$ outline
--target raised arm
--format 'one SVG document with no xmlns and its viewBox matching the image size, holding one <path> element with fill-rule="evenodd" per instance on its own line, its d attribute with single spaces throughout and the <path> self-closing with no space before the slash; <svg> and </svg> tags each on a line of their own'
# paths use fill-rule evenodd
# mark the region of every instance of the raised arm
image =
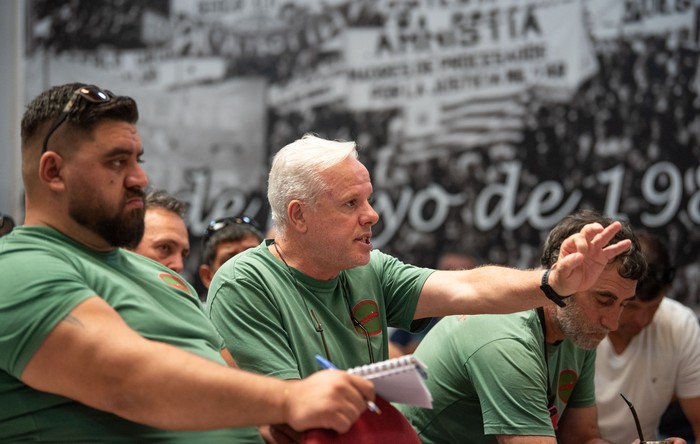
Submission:
<svg viewBox="0 0 700 444">
<path fill-rule="evenodd" d="M 98 409 L 110 412 L 132 421 L 173 430 L 196 430 L 280 423 L 287 423 L 299 430 L 317 427 L 331 428 L 341 432 L 345 432 L 366 408 L 366 400 L 374 397 L 371 383 L 343 372 L 324 371 L 300 381 L 284 381 L 252 374 L 212 362 L 166 344 L 145 339 L 129 328 L 118 314 L 99 297 L 92 297 L 81 303 L 54 328 L 22 372 L 21 379 L 35 389 L 61 395 Z"/>
<path fill-rule="evenodd" d="M 454 314 L 507 313 L 521 311 L 543 305 L 548 302 L 540 288 L 543 270 L 521 270 L 497 266 L 485 266 L 470 270 L 460 271 L 436 271 L 427 280 L 423 287 L 414 319 Z M 562 243 L 558 261 L 552 269 L 548 280 L 549 284 L 559 295 L 566 296 L 591 287 L 610 260 L 630 247 L 631 241 L 625 240 L 606 246 L 619 230 L 621 226 L 619 222 L 615 222 L 604 228 L 598 223 L 587 225 L 578 233 L 569 237 Z"/>
</svg>

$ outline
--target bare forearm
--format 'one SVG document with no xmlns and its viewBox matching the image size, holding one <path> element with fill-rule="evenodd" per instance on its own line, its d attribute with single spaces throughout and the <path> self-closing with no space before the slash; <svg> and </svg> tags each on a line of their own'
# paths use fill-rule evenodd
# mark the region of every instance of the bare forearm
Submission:
<svg viewBox="0 0 700 444">
<path fill-rule="evenodd" d="M 694 433 L 696 440 L 700 439 L 700 397 L 695 397 L 693 398 L 680 398 L 679 401 L 682 410 L 690 423 Z"/>
<path fill-rule="evenodd" d="M 158 360 L 163 364 L 153 364 L 153 360 L 148 360 L 152 367 L 131 381 L 125 381 L 126 387 L 133 387 L 130 392 L 137 405 L 128 404 L 120 409 L 125 418 L 133 413 L 135 422 L 143 420 L 152 425 L 164 428 L 180 430 L 191 430 L 286 423 L 297 430 L 305 430 L 311 428 L 328 428 L 344 433 L 366 408 L 366 400 L 374 398 L 373 387 L 369 381 L 342 371 L 327 370 L 319 372 L 303 380 L 282 380 L 258 375 L 212 363 L 176 349 L 168 359 Z M 170 377 L 166 383 L 158 385 L 168 373 Z M 162 344 L 156 344 L 168 348 L 173 348 Z"/>
<path fill-rule="evenodd" d="M 68 317 L 54 328 L 28 363 L 21 375 L 22 381 L 35 389 L 64 396 L 97 409 L 108 411 L 130 420 L 162 428 L 182 430 L 193 430 L 275 423 L 289 423 L 300 430 L 313 427 L 331 428 L 341 432 L 346 431 L 366 407 L 366 400 L 374 397 L 372 383 L 344 372 L 322 371 L 302 381 L 284 381 L 252 374 L 210 361 L 170 345 L 145 339 L 129 328 L 117 314 L 102 299 L 95 297 L 87 300 L 74 309 Z"/>
<path fill-rule="evenodd" d="M 107 411 L 130 420 L 156 427 L 177 430 L 193 430 L 241 426 L 283 421 L 285 382 L 262 377 L 223 366 L 165 344 L 133 338 L 140 342 L 138 346 L 114 350 L 96 350 L 78 361 L 82 363 L 77 369 L 55 368 L 55 378 L 42 378 L 31 370 L 23 375 L 25 382 L 37 389 L 63 395 L 95 408 Z"/>
<path fill-rule="evenodd" d="M 543 270 L 524 270 L 495 266 L 485 266 L 462 272 L 444 271 L 436 271 L 426 280 L 415 317 L 442 316 L 453 314 L 512 313 L 544 305 L 547 300 L 539 287 Z"/>
<path fill-rule="evenodd" d="M 543 305 L 548 301 L 541 290 L 543 270 L 521 270 L 492 266 L 488 266 L 466 271 L 435 271 L 424 284 L 414 318 L 454 314 L 507 313 L 524 310 Z M 552 270 L 548 278 L 548 283 L 557 295 L 565 296 L 589 289 L 596 281 L 610 260 L 630 247 L 632 241 L 624 240 L 611 245 L 606 245 L 620 228 L 619 221 L 604 228 L 598 224 L 587 224 L 580 232 L 569 237 L 562 243 L 557 262 L 551 266 Z"/>
<path fill-rule="evenodd" d="M 284 422 L 285 400 L 288 389 L 285 382 L 225 367 L 161 344 L 156 344 L 170 349 L 167 358 L 156 361 L 149 360 L 149 366 L 136 371 L 139 375 L 124 380 L 121 388 L 115 391 L 114 395 L 118 402 L 112 405 L 116 414 L 138 422 L 143 422 L 157 427 L 178 430 L 190 430 L 245 426 Z"/>
</svg>

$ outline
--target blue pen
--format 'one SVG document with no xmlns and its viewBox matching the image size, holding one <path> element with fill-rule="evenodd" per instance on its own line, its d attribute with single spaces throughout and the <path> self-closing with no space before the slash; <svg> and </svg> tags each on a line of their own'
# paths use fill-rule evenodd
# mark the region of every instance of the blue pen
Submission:
<svg viewBox="0 0 700 444">
<path fill-rule="evenodd" d="M 335 365 L 327 359 L 316 353 L 315 357 L 317 361 L 323 368 L 328 369 L 338 369 Z M 367 405 L 369 410 L 377 414 L 382 414 L 381 410 L 372 400 L 367 400 Z"/>
</svg>

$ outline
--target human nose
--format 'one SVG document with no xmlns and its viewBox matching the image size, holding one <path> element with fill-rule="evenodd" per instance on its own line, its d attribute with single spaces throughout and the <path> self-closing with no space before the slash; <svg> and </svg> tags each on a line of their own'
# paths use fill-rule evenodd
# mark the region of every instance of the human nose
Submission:
<svg viewBox="0 0 700 444">
<path fill-rule="evenodd" d="M 132 170 L 127 176 L 126 181 L 127 181 L 126 185 L 128 189 L 129 188 L 138 187 L 142 189 L 146 188 L 148 184 L 148 178 L 141 166 L 137 163 Z"/>
<path fill-rule="evenodd" d="M 618 329 L 619 325 L 619 319 L 622 311 L 622 307 L 618 307 L 607 311 L 604 313 L 601 319 L 601 325 L 610 331 L 614 331 Z"/>
<path fill-rule="evenodd" d="M 184 263 L 183 258 L 178 254 L 174 254 L 171 258 L 168 265 L 166 266 L 172 270 L 178 273 L 182 273 L 181 272 L 184 268 Z"/>
<path fill-rule="evenodd" d="M 379 216 L 372 206 L 368 201 L 366 205 L 366 210 L 363 215 L 362 225 L 367 225 L 367 224 L 371 226 L 376 224 L 379 220 Z"/>
</svg>

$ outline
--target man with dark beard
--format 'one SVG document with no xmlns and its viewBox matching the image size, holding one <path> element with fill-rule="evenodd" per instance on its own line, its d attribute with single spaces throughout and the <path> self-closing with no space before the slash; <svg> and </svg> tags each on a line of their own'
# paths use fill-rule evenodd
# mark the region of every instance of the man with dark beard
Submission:
<svg viewBox="0 0 700 444">
<path fill-rule="evenodd" d="M 591 288 L 561 299 L 558 306 L 553 302 L 537 309 L 508 315 L 489 315 L 451 316 L 440 321 L 428 334 L 414 354 L 426 364 L 430 372 L 427 383 L 434 401 L 432 410 L 408 406 L 400 406 L 424 442 L 548 444 L 561 443 L 603 443 L 597 428 L 594 385 L 595 346 L 612 330 L 616 329 L 622 307 L 634 297 L 636 283 L 645 273 L 646 263 L 639 250 L 639 244 L 630 227 L 625 224 L 610 242 L 630 239 L 633 247 L 612 259 Z M 614 221 L 589 210 L 582 210 L 564 219 L 549 233 L 541 259 L 542 266 L 548 270 L 557 267 L 560 246 L 564 240 L 587 224 L 598 223 L 606 227 Z"/>
<path fill-rule="evenodd" d="M 166 267 L 120 247 L 138 241 L 144 230 L 144 190 L 148 181 L 139 164 L 143 151 L 136 127 L 138 112 L 134 100 L 86 84 L 70 84 L 50 88 L 31 102 L 22 120 L 22 171 L 26 194 L 26 223 L 0 239 L 0 442 L 245 442 L 260 440 L 256 429 L 239 427 L 286 423 L 298 430 L 320 427 L 346 432 L 374 396 L 371 383 L 343 372 L 324 371 L 300 381 L 285 381 L 251 374 L 227 366 L 222 339 L 204 315 L 194 289 Z"/>
</svg>

